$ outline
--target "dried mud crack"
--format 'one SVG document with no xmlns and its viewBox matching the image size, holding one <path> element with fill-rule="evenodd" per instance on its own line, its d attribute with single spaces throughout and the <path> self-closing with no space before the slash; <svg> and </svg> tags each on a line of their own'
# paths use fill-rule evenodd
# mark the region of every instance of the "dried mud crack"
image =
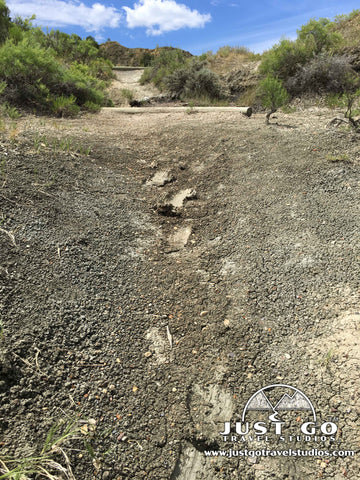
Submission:
<svg viewBox="0 0 360 480">
<path fill-rule="evenodd" d="M 278 125 L 265 126 L 263 116 L 244 117 L 232 112 L 141 114 L 133 117 L 106 112 L 74 120 L 22 118 L 18 135 L 12 142 L 1 139 L 0 240 L 0 310 L 2 325 L 0 364 L 0 442 L 2 455 L 28 456 L 41 447 L 52 424 L 59 418 L 95 419 L 95 434 L 82 433 L 92 448 L 86 452 L 82 437 L 67 447 L 75 478 L 80 479 L 249 479 L 358 478 L 360 472 L 358 458 L 206 457 L 205 450 L 284 448 L 285 444 L 245 441 L 223 442 L 224 422 L 239 422 L 246 401 L 262 386 L 277 384 L 293 385 L 308 395 L 323 421 L 337 418 L 336 442 L 292 441 L 290 447 L 359 450 L 359 289 L 359 135 L 327 126 L 334 113 L 322 109 L 277 117 Z M 85 147 L 63 151 L 51 147 L 54 139 L 72 138 L 72 144 Z"/>
</svg>

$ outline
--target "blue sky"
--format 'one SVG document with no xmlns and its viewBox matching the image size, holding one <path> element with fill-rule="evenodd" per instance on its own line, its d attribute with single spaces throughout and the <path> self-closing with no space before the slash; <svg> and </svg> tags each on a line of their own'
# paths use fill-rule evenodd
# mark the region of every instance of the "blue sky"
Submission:
<svg viewBox="0 0 360 480">
<path fill-rule="evenodd" d="M 333 18 L 336 14 L 348 13 L 359 6 L 358 1 L 350 0 L 307 0 L 291 2 L 291 0 L 209 0 L 130 0 L 6 0 L 12 16 L 20 15 L 25 18 L 35 13 L 39 26 L 63 30 L 68 33 L 76 33 L 82 37 L 92 35 L 101 43 L 109 38 L 129 47 L 139 47 L 154 48 L 158 45 L 178 47 L 197 55 L 210 50 L 215 51 L 220 47 L 226 45 L 236 46 L 243 45 L 256 52 L 261 52 L 270 47 L 282 37 L 295 38 L 297 29 L 311 18 L 326 17 Z"/>
</svg>

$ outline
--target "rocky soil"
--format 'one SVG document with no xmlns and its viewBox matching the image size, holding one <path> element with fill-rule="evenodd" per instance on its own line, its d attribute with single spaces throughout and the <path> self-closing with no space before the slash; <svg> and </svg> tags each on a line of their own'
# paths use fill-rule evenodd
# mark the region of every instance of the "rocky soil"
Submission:
<svg viewBox="0 0 360 480">
<path fill-rule="evenodd" d="M 307 448 L 304 438 L 266 443 L 265 439 L 227 442 L 220 434 L 226 421 L 240 421 L 245 404 L 256 391 L 268 385 L 281 384 L 293 386 L 305 393 L 315 407 L 319 426 L 329 419 L 338 426 L 334 441 L 310 439 L 311 448 L 359 452 L 359 272 L 359 136 L 343 127 L 328 127 L 334 112 L 315 108 L 286 115 L 281 113 L 266 127 L 263 115 L 243 116 L 232 112 L 139 114 L 129 115 L 109 111 L 73 120 L 26 116 L 2 134 L 0 156 L 0 349 L 0 455 L 21 458 L 40 453 L 51 425 L 60 420 L 80 422 L 80 433 L 63 444 L 76 480 L 107 479 L 197 480 L 238 479 L 359 479 L 360 467 L 358 457 L 206 457 L 205 451 L 228 449 Z M 306 412 L 296 412 L 296 423 L 307 419 Z M 255 412 L 264 420 L 267 412 Z M 58 452 L 58 461 L 64 464 L 64 457 Z"/>
</svg>

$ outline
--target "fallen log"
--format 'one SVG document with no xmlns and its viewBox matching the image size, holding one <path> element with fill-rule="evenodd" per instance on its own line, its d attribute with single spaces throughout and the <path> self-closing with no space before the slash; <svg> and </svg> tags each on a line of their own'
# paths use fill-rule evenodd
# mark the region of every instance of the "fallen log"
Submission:
<svg viewBox="0 0 360 480">
<path fill-rule="evenodd" d="M 108 111 L 131 114 L 142 113 L 162 113 L 181 112 L 185 112 L 189 113 L 190 108 L 193 113 L 202 112 L 202 113 L 209 112 L 238 112 L 243 114 L 249 118 L 252 114 L 252 107 L 216 107 L 212 106 L 208 107 L 190 107 L 184 106 L 168 107 L 148 106 L 146 107 L 103 107 L 101 111 Z"/>
<path fill-rule="evenodd" d="M 241 113 L 249 117 L 252 115 L 252 108 L 250 107 L 239 107 L 239 109 L 240 113 Z"/>
</svg>

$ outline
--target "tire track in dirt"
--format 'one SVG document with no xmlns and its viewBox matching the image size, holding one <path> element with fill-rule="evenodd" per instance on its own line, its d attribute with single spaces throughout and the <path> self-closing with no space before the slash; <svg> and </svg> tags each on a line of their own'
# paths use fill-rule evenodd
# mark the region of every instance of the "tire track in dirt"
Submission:
<svg viewBox="0 0 360 480">
<path fill-rule="evenodd" d="M 6 237 L 2 237 L 1 263 L 10 276 L 5 283 L 11 294 L 3 308 L 7 338 L 12 338 L 5 357 L 15 353 L 32 362 L 35 347 L 40 349 L 39 363 L 46 377 L 26 369 L 20 360 L 12 361 L 12 373 L 1 386 L 1 433 L 8 453 L 37 445 L 59 408 L 68 415 L 79 412 L 96 420 L 97 435 L 91 440 L 101 465 L 96 474 L 85 458 L 71 457 L 77 478 L 186 479 L 244 479 L 327 478 L 358 477 L 359 463 L 353 459 L 277 459 L 205 458 L 204 451 L 228 448 L 220 435 L 226 421 L 237 421 L 248 398 L 261 387 L 279 382 L 296 386 L 308 394 L 320 415 L 337 415 L 345 447 L 357 449 L 356 424 L 359 409 L 354 389 L 358 383 L 358 262 L 358 199 L 359 175 L 356 138 L 326 128 L 326 117 L 290 116 L 284 119 L 295 127 L 265 126 L 261 117 L 246 118 L 230 113 L 140 115 L 136 118 L 103 112 L 98 116 L 46 125 L 43 133 L 56 135 L 59 127 L 92 145 L 91 157 L 29 153 L 31 145 L 13 148 L 8 144 L 8 179 L 2 194 L 12 202 L 3 205 L 4 229 L 15 231 L 21 250 L 15 251 Z M 346 149 L 352 162 L 332 164 L 326 156 Z M 196 190 L 196 195 L 184 195 L 182 203 L 170 204 L 178 193 Z M 24 134 L 26 142 L 39 127 L 29 124 Z M 53 176 L 56 180 L 41 193 L 34 184 L 47 185 Z M 161 171 L 170 173 L 153 182 L 149 181 Z M 10 362 L 1 359 L 3 372 Z M 19 440 L 17 432 L 22 428 L 24 433 Z M 249 440 L 241 446 L 252 447 Z"/>
</svg>

